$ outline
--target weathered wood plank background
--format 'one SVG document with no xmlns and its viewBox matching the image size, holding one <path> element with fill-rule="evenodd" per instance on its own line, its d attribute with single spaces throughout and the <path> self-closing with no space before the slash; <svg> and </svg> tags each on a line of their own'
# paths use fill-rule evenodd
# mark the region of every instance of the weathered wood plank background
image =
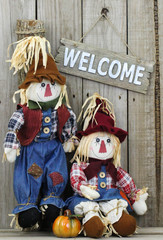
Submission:
<svg viewBox="0 0 163 240">
<path fill-rule="evenodd" d="M 155 135 L 155 122 L 154 79 L 154 73 L 151 79 L 151 83 L 146 96 L 135 94 L 133 92 L 129 92 L 128 99 L 128 113 L 129 145 L 129 171 L 134 178 L 141 186 L 145 183 L 149 188 L 150 193 L 156 191 L 155 180 Z M 154 43 L 154 28 L 153 5 L 153 0 L 148 1 L 144 0 L 136 2 L 134 1 L 129 1 L 128 8 L 128 43 L 140 57 L 144 57 L 146 59 L 153 60 L 155 54 Z M 157 225 L 157 218 L 156 193 L 154 197 L 153 193 L 153 197 L 148 199 L 148 206 L 149 210 L 144 219 L 139 217 L 140 224 L 150 224 L 151 227 L 154 221 Z"/>
<path fill-rule="evenodd" d="M 78 41 L 83 33 L 87 32 L 91 26 L 100 15 L 103 8 L 109 9 L 108 15 L 115 26 L 121 34 L 123 38 L 135 52 L 137 56 L 147 60 L 155 60 L 155 33 L 154 10 L 154 2 L 158 4 L 159 26 L 159 37 L 160 85 L 160 116 L 163 116 L 161 107 L 163 103 L 163 85 L 161 80 L 163 76 L 163 18 L 162 14 L 163 8 L 163 1 L 159 0 L 134 0 L 130 1 L 126 0 L 102 0 L 98 1 L 92 0 L 27 0 L 5 0 L 7 1 L 0 0 L 0 37 L 1 41 L 0 56 L 0 118 L 1 124 L 0 147 L 0 155 L 2 158 L 3 152 L 3 140 L 7 129 L 7 125 L 9 118 L 16 107 L 12 102 L 12 96 L 17 87 L 17 76 L 13 77 L 11 72 L 9 72 L 9 65 L 5 61 L 7 57 L 7 48 L 10 43 L 16 41 L 16 36 L 15 32 L 17 19 L 38 19 L 44 22 L 46 31 L 45 36 L 51 42 L 53 55 L 56 55 L 62 38 Z M 159 152 L 157 147 L 159 144 L 156 138 L 155 123 L 156 125 L 155 102 L 155 74 L 155 70 L 150 81 L 150 86 L 146 95 L 137 93 L 76 77 L 65 74 L 67 78 L 67 86 L 71 105 L 76 114 L 78 115 L 82 105 L 86 98 L 95 92 L 99 92 L 103 96 L 108 98 L 114 105 L 117 121 L 117 126 L 129 131 L 128 139 L 122 145 L 122 167 L 128 171 L 134 179 L 138 187 L 149 186 L 148 212 L 145 216 L 137 218 L 139 226 L 163 226 L 163 184 L 161 184 L 161 177 L 163 174 L 163 144 L 161 146 L 160 157 L 155 155 Z M 83 42 L 94 47 L 102 48 L 120 53 L 130 53 L 113 28 L 108 23 L 105 19 L 102 19 L 84 39 Z M 0 163 L 0 211 L 1 215 L 0 222 L 0 228 L 9 228 L 10 219 L 8 215 L 12 210 L 15 204 L 13 189 L 13 174 L 14 164 L 4 163 Z M 161 117 L 161 123 L 163 123 L 163 117 Z M 161 135 L 162 144 L 163 142 L 163 136 Z"/>
</svg>

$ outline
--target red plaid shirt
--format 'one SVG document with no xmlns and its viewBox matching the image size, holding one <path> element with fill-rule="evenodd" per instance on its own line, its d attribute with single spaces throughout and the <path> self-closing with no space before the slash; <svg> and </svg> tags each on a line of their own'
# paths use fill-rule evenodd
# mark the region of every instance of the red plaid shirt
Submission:
<svg viewBox="0 0 163 240">
<path fill-rule="evenodd" d="M 111 176 L 107 171 L 106 176 L 106 189 L 117 188 L 123 191 L 129 199 L 132 205 L 135 202 L 137 193 L 140 190 L 138 189 L 137 189 L 135 184 L 133 180 L 127 172 L 120 167 L 118 167 L 117 170 L 117 182 L 115 183 Z M 82 171 L 90 164 L 88 163 L 81 162 L 80 166 L 76 163 L 73 164 L 71 169 L 70 176 L 71 183 L 73 190 L 77 193 L 82 196 L 82 194 L 80 190 L 80 186 L 83 185 L 88 186 L 86 185 L 90 185 L 98 187 L 98 177 L 97 175 L 92 178 L 89 180 L 87 180 L 85 173 Z"/>
</svg>

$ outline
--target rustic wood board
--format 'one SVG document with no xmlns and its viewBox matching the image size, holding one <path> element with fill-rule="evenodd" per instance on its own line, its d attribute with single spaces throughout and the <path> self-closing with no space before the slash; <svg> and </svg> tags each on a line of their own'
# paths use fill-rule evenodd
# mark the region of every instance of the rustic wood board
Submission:
<svg viewBox="0 0 163 240">
<path fill-rule="evenodd" d="M 2 160 L 3 150 L 3 142 L 5 135 L 7 131 L 7 127 L 9 119 L 14 111 L 16 110 L 16 105 L 14 105 L 12 101 L 12 97 L 13 93 L 17 90 L 18 86 L 17 85 L 17 76 L 13 76 L 12 73 L 14 71 L 9 71 L 9 63 L 6 63 L 7 55 L 7 48 L 9 44 L 17 40 L 17 37 L 15 32 L 16 28 L 16 22 L 18 18 L 35 19 L 35 0 L 28 0 L 30 1 L 23 0 L 19 0 L 11 1 L 7 0 L 4 2 L 1 1 L 0 16 L 0 29 L 1 43 L 0 54 L 1 58 L 0 59 L 0 65 L 1 69 L 0 74 L 0 110 L 1 114 L 0 119 L 1 123 L 0 150 L 0 155 Z M 2 163 L 0 160 L 0 183 L 1 181 L 0 190 L 0 210 L 1 214 L 0 223 L 0 228 L 9 228 L 10 223 L 12 218 L 7 216 L 11 213 L 16 203 L 14 196 L 13 189 L 13 173 L 14 165 L 8 162 Z"/>
<path fill-rule="evenodd" d="M 143 60 L 138 60 L 137 57 L 130 57 L 127 55 L 113 52 L 106 49 L 94 47 L 83 43 L 77 42 L 67 39 L 61 38 L 61 45 L 57 52 L 59 52 L 55 59 L 58 67 L 61 72 L 76 76 L 82 77 L 91 80 L 101 83 L 126 89 L 137 92 L 146 94 L 149 84 L 151 74 L 149 73 L 153 72 L 153 68 L 154 62 L 149 63 Z M 127 78 L 126 73 L 131 70 L 131 72 Z M 139 74 L 143 77 L 135 77 L 139 75 Z M 145 69 L 140 71 L 140 73 L 138 69 Z"/>
<path fill-rule="evenodd" d="M 138 94 L 129 92 L 128 105 L 128 112 L 129 134 L 129 170 L 131 175 L 134 179 L 138 187 L 141 188 L 144 186 L 149 187 L 149 198 L 147 201 L 148 207 L 148 211 L 146 215 L 138 218 L 138 226 L 157 226 L 157 216 L 156 212 L 157 208 L 156 203 L 156 191 L 155 182 L 156 178 L 155 173 L 155 122 L 154 89 L 154 83 L 155 79 L 154 73 L 151 79 L 150 86 L 146 95 Z M 153 6 L 153 0 L 135 0 L 131 1 L 128 1 L 128 43 L 136 53 L 140 57 L 145 59 L 154 60 L 155 54 L 154 39 L 154 29 Z"/>
<path fill-rule="evenodd" d="M 17 238 L 20 239 L 26 239 L 26 240 L 30 239 L 41 240 L 48 239 L 58 240 L 58 237 L 55 237 L 51 231 L 51 233 L 47 232 L 34 232 L 36 231 L 31 232 L 27 232 L 8 229 L 0 229 L 0 239 L 4 240 L 13 240 Z M 152 239 L 150 240 L 157 239 L 162 239 L 163 235 L 163 228 L 159 227 L 154 228 L 145 227 L 147 228 L 140 228 L 136 231 L 138 232 L 132 236 L 128 237 L 123 237 L 124 240 L 128 240 L 128 239 L 132 240 L 134 239 L 141 240 Z M 90 238 L 83 236 L 78 236 L 74 239 L 81 240 L 90 240 Z M 114 236 L 112 236 L 107 239 L 111 240 L 115 240 L 117 238 Z M 107 238 L 103 237 L 102 236 L 101 240 L 105 240 Z"/>
<path fill-rule="evenodd" d="M 160 52 L 159 50 L 160 60 L 159 58 L 160 64 L 160 110 L 161 128 L 161 162 L 160 166 L 161 170 L 161 183 L 163 183 L 162 179 L 163 173 L 163 13 L 163 1 L 158 0 L 158 8 L 159 26 L 159 46 Z M 163 207 L 163 184 L 161 184 L 160 195 L 160 213 L 158 217 L 159 225 L 162 226 L 163 220 L 163 215 L 162 211 Z"/>
<path fill-rule="evenodd" d="M 109 9 L 109 16 L 121 33 L 124 40 L 126 36 L 126 1 L 124 0 L 113 1 L 107 0 L 96 1 L 96 4 L 94 4 L 94 0 L 83 0 L 83 33 L 87 32 L 90 27 L 97 19 L 101 15 L 101 10 L 105 7 Z M 116 125 L 127 131 L 127 91 L 122 89 L 110 86 L 100 83 L 94 82 L 84 79 L 83 84 L 83 97 L 84 101 L 88 96 L 90 96 L 95 92 L 97 92 L 104 97 L 106 97 L 113 103 L 116 116 Z M 126 48 L 121 41 L 119 37 L 111 27 L 106 20 L 102 19 L 84 39 L 84 43 L 93 47 L 104 48 L 115 52 L 126 53 Z M 123 168 L 127 169 L 127 139 L 122 145 L 121 160 Z"/>
<path fill-rule="evenodd" d="M 60 45 L 60 39 L 62 38 L 75 39 L 79 39 L 81 35 L 81 1 L 71 0 L 68 1 L 64 0 L 58 0 L 54 1 L 50 0 L 45 1 L 43 0 L 39 0 L 37 5 L 38 19 L 44 21 L 45 25 L 46 32 L 45 34 L 46 38 L 50 41 L 52 48 L 52 52 L 54 56 L 57 54 L 57 50 Z M 75 113 L 78 115 L 81 108 L 82 102 L 82 83 L 81 78 L 73 76 L 68 75 L 63 73 L 64 77 L 65 75 L 67 80 L 66 86 L 67 85 L 68 94 L 71 106 Z"/>
<path fill-rule="evenodd" d="M 42 240 L 46 239 L 47 240 L 58 240 L 58 237 L 54 236 L 53 233 L 45 232 L 26 232 L 13 230 L 7 229 L 6 230 L 2 229 L 0 231 L 0 240 L 5 240 L 23 239 L 30 240 L 28 239 Z M 162 240 L 163 238 L 163 228 L 151 228 L 147 227 L 149 228 L 141 228 L 137 230 L 137 233 L 132 236 L 128 237 L 123 237 L 123 240 L 128 240 L 128 239 L 132 240 L 136 239 L 137 240 L 150 240 L 157 239 Z M 82 236 L 78 236 L 74 239 L 81 240 L 89 240 L 91 239 L 87 237 L 80 235 Z M 111 240 L 115 240 L 117 238 L 114 236 L 112 236 L 108 238 L 107 239 Z M 106 238 L 102 236 L 101 240 L 105 240 Z"/>
<path fill-rule="evenodd" d="M 55 56 L 60 45 L 60 39 L 63 38 L 73 39 L 75 40 L 80 38 L 81 34 L 81 28 L 82 24 L 81 22 L 82 18 L 81 13 L 81 1 L 72 0 L 66 1 L 68 0 L 54 0 L 56 1 L 50 0 L 45 1 L 43 0 L 39 0 L 37 5 L 38 9 L 38 18 L 43 21 L 44 21 L 45 25 L 46 32 L 45 34 L 46 38 L 50 41 L 53 55 Z M 62 73 L 66 78 L 66 82 L 69 100 L 70 100 L 70 104 L 74 112 L 78 116 L 80 112 L 82 104 L 82 79 L 78 77 L 72 76 Z M 69 184 L 66 189 L 64 193 L 65 197 L 69 197 L 72 192 Z M 71 166 L 70 160 L 73 156 L 73 154 L 67 154 L 67 158 L 69 173 Z"/>
</svg>

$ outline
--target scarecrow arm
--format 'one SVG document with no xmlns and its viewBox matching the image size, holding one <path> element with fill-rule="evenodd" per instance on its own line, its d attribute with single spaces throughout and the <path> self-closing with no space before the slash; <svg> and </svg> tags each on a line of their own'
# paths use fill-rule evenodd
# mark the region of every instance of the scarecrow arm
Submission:
<svg viewBox="0 0 163 240">
<path fill-rule="evenodd" d="M 136 214 L 140 215 L 144 215 L 145 214 L 147 210 L 147 206 L 145 201 L 146 201 L 148 197 L 147 188 L 144 188 L 140 190 L 137 194 L 136 200 L 134 204 L 133 203 L 133 208 L 136 213 Z"/>
<path fill-rule="evenodd" d="M 80 195 L 83 196 L 81 189 L 80 190 L 81 185 L 87 186 L 89 185 L 87 181 L 87 179 L 81 167 L 76 163 L 75 162 L 72 166 L 70 174 L 71 185 L 74 191 Z"/>
<path fill-rule="evenodd" d="M 70 116 L 63 127 L 62 132 L 62 138 L 63 142 L 67 142 L 72 136 L 75 136 L 77 130 L 76 117 L 75 113 L 74 113 L 69 107 L 68 110 L 70 114 Z"/>
<path fill-rule="evenodd" d="M 17 150 L 15 149 L 9 148 L 5 148 L 4 151 L 5 154 L 7 159 L 10 163 L 14 162 L 16 159 L 17 154 Z"/>
<path fill-rule="evenodd" d="M 86 198 L 88 198 L 90 200 L 96 199 L 100 197 L 100 194 L 95 190 L 90 187 L 92 186 L 87 186 L 81 185 L 80 188 L 81 191 L 83 196 Z"/>
<path fill-rule="evenodd" d="M 24 115 L 22 111 L 22 109 L 20 109 L 13 113 L 13 114 L 9 121 L 8 127 L 8 131 L 5 138 L 4 143 L 4 152 L 6 155 L 7 159 L 9 162 L 13 162 L 16 158 L 16 154 L 18 147 L 19 149 L 20 144 L 17 138 L 17 132 L 21 127 L 24 123 Z"/>
<path fill-rule="evenodd" d="M 131 203 L 132 206 L 136 200 L 137 193 L 141 190 L 139 188 L 138 190 L 131 176 L 124 170 L 120 167 L 118 167 L 117 170 L 117 182 L 116 184 L 118 188 L 124 192 L 130 201 Z"/>
</svg>

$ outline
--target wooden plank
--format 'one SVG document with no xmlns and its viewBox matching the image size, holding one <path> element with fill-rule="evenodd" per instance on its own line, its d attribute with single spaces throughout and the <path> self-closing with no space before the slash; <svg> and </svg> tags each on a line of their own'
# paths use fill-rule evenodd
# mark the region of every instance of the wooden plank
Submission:
<svg viewBox="0 0 163 240">
<path fill-rule="evenodd" d="M 158 9 L 159 29 L 158 28 L 159 34 L 159 52 L 160 70 L 160 111 L 161 129 L 161 162 L 160 167 L 161 171 L 161 176 L 163 176 L 163 129 L 162 131 L 163 123 L 163 80 L 162 82 L 163 76 L 163 13 L 162 15 L 163 9 L 163 1 L 158 0 Z M 163 184 L 161 184 L 160 195 L 160 210 L 158 218 L 159 224 L 161 227 L 163 223 L 163 210 L 162 212 L 163 206 Z M 161 178 L 162 180 L 162 177 Z"/>
<path fill-rule="evenodd" d="M 126 89 L 133 91 L 142 93 L 146 94 L 149 84 L 150 73 L 153 72 L 153 66 L 155 62 L 151 63 L 141 60 L 138 61 L 137 57 L 130 57 L 127 55 L 112 52 L 105 49 L 90 46 L 83 43 L 73 41 L 66 39 L 61 39 L 62 47 L 61 45 L 58 51 L 59 53 L 55 58 L 60 71 L 68 74 L 77 76 L 102 83 Z"/>
<path fill-rule="evenodd" d="M 75 1 L 77 0 L 49 0 L 43 1 L 45 0 L 39 0 L 37 5 L 38 9 L 38 19 L 42 20 L 45 24 L 45 30 L 46 28 L 45 37 L 51 42 L 52 52 L 54 56 L 55 56 L 60 45 L 60 39 L 64 37 L 69 39 L 76 40 L 80 38 L 81 34 L 81 0 Z M 81 78 L 73 76 L 68 75 L 63 73 L 66 78 L 67 91 L 71 106 L 76 115 L 78 116 L 80 112 L 82 104 L 82 83 Z M 69 184 L 65 191 L 66 198 L 71 195 L 72 191 Z M 73 156 L 73 154 L 67 154 L 68 169 L 70 170 L 71 166 L 70 160 Z"/>
<path fill-rule="evenodd" d="M 52 47 L 52 51 L 53 55 L 57 55 L 57 50 L 60 45 L 60 39 L 64 37 L 69 39 L 76 40 L 80 38 L 81 34 L 81 1 L 72 0 L 66 1 L 68 0 L 55 0 L 57 1 L 49 0 L 46 1 L 42 0 L 38 0 L 38 19 L 44 21 L 46 31 L 45 36 L 50 42 Z M 62 74 L 66 76 L 67 82 L 66 84 L 71 107 L 75 112 L 78 115 L 80 111 L 82 103 L 82 94 L 80 94 L 82 90 L 82 82 L 80 78 L 72 76 L 66 74 Z"/>
<path fill-rule="evenodd" d="M 0 32 L 1 40 L 0 57 L 1 55 L 0 62 L 1 69 L 0 74 L 0 110 L 1 114 L 0 118 L 1 124 L 0 147 L 0 153 L 1 159 L 3 154 L 3 142 L 5 135 L 7 131 L 7 125 L 11 114 L 15 111 L 16 107 L 12 101 L 12 97 L 13 93 L 17 90 L 18 86 L 17 85 L 17 76 L 13 76 L 9 69 L 9 63 L 4 62 L 7 58 L 7 48 L 9 44 L 17 40 L 17 37 L 15 32 L 16 28 L 16 20 L 19 18 L 35 18 L 35 0 L 28 0 L 30 1 L 22 0 L 17 0 L 13 1 L 7 0 L 4 2 L 1 1 L 0 14 Z M 0 160 L 0 183 L 1 181 L 0 190 L 0 210 L 1 214 L 0 223 L 0 228 L 9 228 L 10 220 L 11 222 L 11 217 L 8 217 L 8 214 L 11 213 L 16 203 L 14 196 L 13 189 L 13 171 L 14 165 L 7 162 L 3 164 Z"/>
<path fill-rule="evenodd" d="M 52 234 L 54 233 L 44 232 L 34 232 L 36 231 L 27 232 L 18 230 L 10 229 L 0 229 L 0 239 L 7 240 L 13 240 L 17 238 L 20 239 L 30 239 L 34 238 L 36 240 L 45 239 L 58 240 L 58 237 L 56 237 Z M 163 232 L 163 228 L 161 227 L 155 227 L 157 228 L 152 227 L 152 228 L 147 227 L 145 228 L 141 228 L 137 229 L 137 233 L 132 236 L 129 237 L 131 238 L 125 237 L 122 238 L 124 239 L 128 239 L 132 240 L 135 239 L 139 240 L 152 239 L 152 240 L 157 238 L 158 239 L 162 239 Z M 80 235 L 75 239 L 80 240 L 89 240 L 91 239 L 84 236 L 80 236 Z M 115 236 L 111 236 L 110 238 L 109 236 L 109 240 L 114 240 L 116 239 Z M 105 237 L 101 237 L 103 238 L 99 238 L 102 240 L 106 239 Z"/>
<path fill-rule="evenodd" d="M 114 24 L 121 34 L 125 41 L 126 35 L 126 0 L 117 0 L 113 1 L 107 0 L 96 1 L 96 5 L 94 0 L 83 0 L 83 33 L 87 32 L 100 15 L 103 8 L 108 8 L 109 12 L 108 15 Z M 116 117 L 116 126 L 117 126 L 127 131 L 127 91 L 119 88 L 114 87 L 99 83 L 94 82 L 87 80 L 83 80 L 83 97 L 84 101 L 88 96 L 90 96 L 95 92 L 97 92 L 104 97 L 106 97 L 113 103 L 115 111 Z M 126 48 L 120 39 L 120 38 L 105 19 L 101 19 L 97 24 L 91 31 L 84 39 L 84 43 L 93 47 L 102 48 L 113 51 L 119 53 L 126 53 Z M 127 140 L 122 144 L 121 159 L 122 167 L 127 170 Z"/>
<path fill-rule="evenodd" d="M 148 91 L 146 95 L 139 94 L 137 93 L 129 92 L 129 99 L 128 103 L 129 109 L 128 115 L 129 127 L 129 167 L 130 173 L 133 177 L 138 187 L 141 188 L 144 186 L 149 187 L 149 198 L 147 201 L 148 208 L 148 212 L 143 216 L 138 218 L 138 225 L 142 227 L 143 226 L 157 226 L 157 216 L 156 194 L 155 178 L 156 180 L 155 171 L 155 122 L 154 89 L 154 73 L 151 78 L 150 85 Z M 134 0 L 132 1 L 128 1 L 128 43 L 131 48 L 135 51 L 137 55 L 143 58 L 153 61 L 155 54 L 154 42 L 155 40 L 154 35 L 153 0 Z"/>
<path fill-rule="evenodd" d="M 163 227 L 142 227 L 144 228 L 140 228 L 137 230 L 138 234 L 145 235 L 154 235 L 158 234 L 159 235 L 163 235 Z"/>
</svg>

